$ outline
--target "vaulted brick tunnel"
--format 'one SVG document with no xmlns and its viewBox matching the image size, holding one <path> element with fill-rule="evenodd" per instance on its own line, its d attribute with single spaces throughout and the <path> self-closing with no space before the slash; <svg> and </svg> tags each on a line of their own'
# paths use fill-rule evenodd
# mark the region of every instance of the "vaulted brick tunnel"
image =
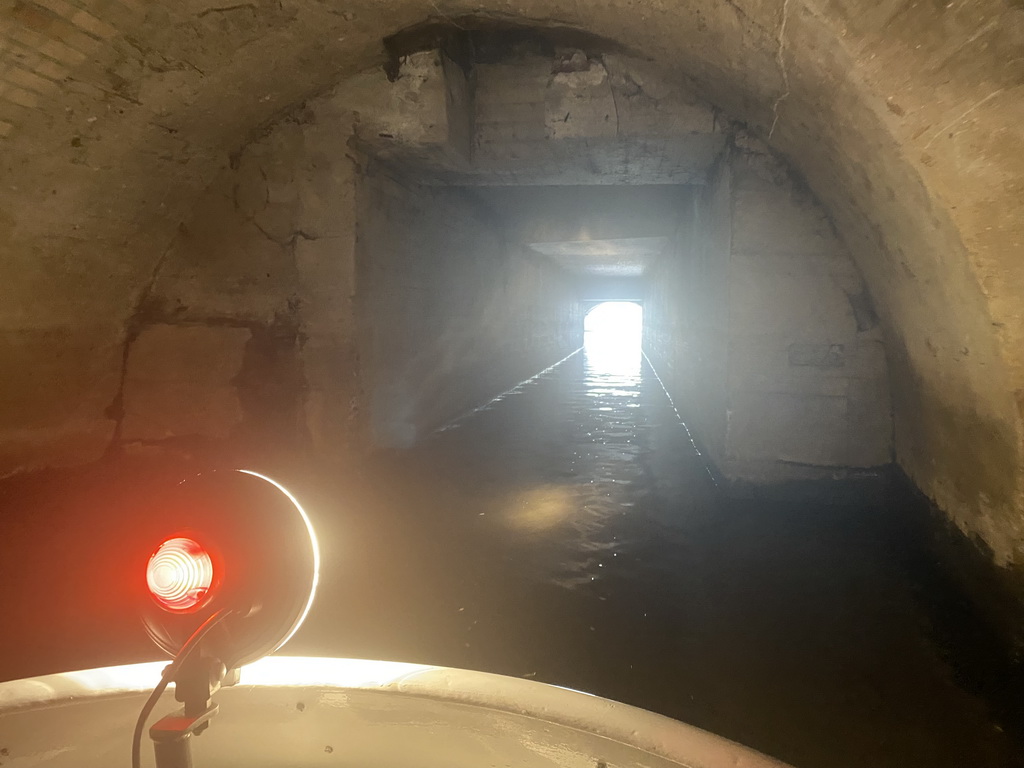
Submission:
<svg viewBox="0 0 1024 768">
<path fill-rule="evenodd" d="M 378 449 L 406 449 L 580 347 L 585 306 L 605 298 L 644 302 L 644 352 L 723 483 L 754 492 L 785 483 L 862 479 L 898 468 L 993 569 L 994 583 L 1020 590 L 1024 546 L 1024 261 L 1022 257 L 1024 10 L 1016 0 L 923 3 L 840 0 L 580 2 L 258 0 L 234 4 L 124 0 L 6 0 L 0 13 L 0 393 L 0 474 L 13 475 L 131 455 L 188 455 L 273 464 L 284 455 L 345 464 Z"/>
<path fill-rule="evenodd" d="M 1018 114 L 1020 10 L 1004 3 L 928 6 L 887 3 L 870 8 L 796 2 L 754 7 L 713 3 L 580 6 L 574 3 L 507 6 L 455 2 L 438 10 L 428 3 L 351 4 L 340 10 L 321 3 L 168 6 L 127 2 L 10 3 L 4 15 L 3 138 L 4 328 L 8 394 L 3 436 L 8 471 L 56 461 L 89 461 L 105 451 L 116 427 L 109 410 L 118 392 L 123 344 L 168 254 L 183 237 L 200 192 L 224 181 L 241 157 L 278 123 L 303 142 L 303 104 L 387 59 L 382 39 L 429 19 L 458 30 L 460 19 L 498 19 L 585 31 L 659 66 L 666 82 L 681 83 L 716 107 L 716 119 L 738 119 L 790 162 L 822 201 L 861 271 L 884 328 L 893 381 L 895 456 L 902 467 L 962 528 L 984 539 L 1002 565 L 1014 561 L 1020 542 L 1022 385 L 1019 239 L 1014 217 L 1019 181 L 1014 136 Z M 333 125 L 317 124 L 336 144 L 304 160 L 324 172 L 309 185 L 345 175 L 316 161 L 349 167 L 346 131 L 352 122 L 351 106 L 340 104 Z M 302 203 L 315 196 L 333 236 L 342 237 L 353 221 L 341 189 L 306 190 Z M 272 261 L 296 236 L 284 220 L 262 248 Z M 284 289 L 264 287 L 263 321 L 287 305 Z M 621 168 L 628 180 L 643 181 L 642 161 Z M 189 286 L 200 293 L 210 275 L 194 274 Z M 216 270 L 210 259 L 194 257 L 201 269 Z M 312 241 L 298 234 L 297 252 Z"/>
</svg>

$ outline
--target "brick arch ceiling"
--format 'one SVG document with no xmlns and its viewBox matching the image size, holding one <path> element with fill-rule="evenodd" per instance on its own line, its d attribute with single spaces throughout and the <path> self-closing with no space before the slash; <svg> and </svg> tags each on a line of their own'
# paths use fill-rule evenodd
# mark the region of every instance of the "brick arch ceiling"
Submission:
<svg viewBox="0 0 1024 768">
<path fill-rule="evenodd" d="M 13 467 L 34 450 L 75 457 L 95 440 L 102 406 L 109 403 L 125 319 L 188 207 L 237 150 L 277 116 L 357 70 L 383 62 L 382 37 L 430 17 L 482 14 L 570 25 L 620 42 L 694 82 L 705 97 L 761 134 L 798 169 L 823 201 L 858 261 L 888 332 L 894 387 L 897 457 L 905 469 L 959 524 L 985 539 L 1004 563 L 1024 547 L 1021 409 L 1024 405 L 1024 220 L 1017 211 L 1024 192 L 1024 12 L 1018 0 L 423 0 L 0 0 L 0 346 L 9 396 L 0 421 L 0 466 Z M 50 393 L 46 409 L 33 400 L 41 387 Z M 37 350 L 59 348 L 40 366 Z"/>
</svg>

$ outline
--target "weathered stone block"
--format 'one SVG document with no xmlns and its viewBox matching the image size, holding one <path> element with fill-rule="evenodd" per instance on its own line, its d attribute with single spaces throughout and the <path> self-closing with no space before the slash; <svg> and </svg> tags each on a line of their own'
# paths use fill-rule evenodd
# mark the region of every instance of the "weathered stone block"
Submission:
<svg viewBox="0 0 1024 768">
<path fill-rule="evenodd" d="M 356 98 L 353 105 L 360 113 L 360 119 L 356 127 L 357 136 L 364 141 L 380 146 L 387 140 L 394 140 L 406 144 L 445 144 L 449 136 L 445 78 L 440 51 L 423 51 L 404 58 L 398 80 L 389 85 L 380 72 L 370 75 L 362 94 L 353 94 Z"/>
<path fill-rule="evenodd" d="M 105 420 L 104 411 L 116 395 L 118 359 L 122 348 L 119 330 L 114 327 L 88 326 L 81 328 L 58 327 L 17 329 L 0 331 L 0 358 L 6 362 L 0 380 L 0 429 L 28 430 L 58 426 L 66 421 L 93 418 Z"/>
<path fill-rule="evenodd" d="M 812 254 L 793 256 L 780 256 L 776 254 L 737 254 L 733 252 L 730 262 L 730 306 L 731 328 L 734 333 L 755 332 L 761 334 L 775 333 L 785 335 L 794 340 L 823 343 L 852 341 L 856 334 L 857 322 L 846 295 L 831 275 L 826 262 Z"/>
<path fill-rule="evenodd" d="M 354 333 L 355 251 L 354 231 L 349 237 L 326 238 L 315 240 L 300 239 L 295 245 L 295 255 L 299 289 L 301 297 L 300 312 L 304 335 Z"/>
<path fill-rule="evenodd" d="M 286 310 L 288 298 L 294 290 L 296 275 L 290 245 L 275 241 L 254 224 L 241 217 L 226 196 L 214 193 L 204 197 L 196 208 L 194 216 L 173 244 L 156 279 L 151 295 L 152 310 L 158 312 L 155 320 L 178 319 L 203 320 L 213 317 L 268 322 L 276 315 Z"/>
<path fill-rule="evenodd" d="M 821 466 L 846 466 L 850 464 L 847 448 L 847 398 L 752 392 L 732 392 L 728 420 L 726 452 L 730 458 L 750 460 L 765 460 Z"/>
<path fill-rule="evenodd" d="M 807 194 L 798 195 L 786 184 L 781 185 L 741 167 L 736 175 L 734 193 L 733 247 L 736 252 L 829 254 L 844 247 L 837 241 L 822 208 Z"/>
<path fill-rule="evenodd" d="M 648 61 L 612 54 L 604 54 L 602 61 L 609 74 L 609 80 L 615 100 L 619 135 L 656 136 L 682 136 L 695 133 L 713 133 L 716 129 L 714 108 L 674 80 L 668 78 Z"/>
<path fill-rule="evenodd" d="M 844 366 L 845 362 L 844 346 L 840 344 L 812 344 L 794 343 L 789 345 L 788 352 L 788 358 L 790 366 L 806 366 L 818 368 L 840 368 Z"/>
<path fill-rule="evenodd" d="M 315 451 L 323 455 L 339 455 L 351 450 L 358 442 L 363 424 L 363 407 L 358 349 L 355 337 L 341 333 L 319 333 L 307 339 L 300 353 L 306 384 L 303 406 L 306 430 Z"/>
<path fill-rule="evenodd" d="M 343 169 L 348 163 L 347 158 L 335 167 L 330 166 L 315 173 L 306 174 L 297 181 L 300 205 L 295 229 L 305 237 L 318 238 L 343 236 L 354 231 L 354 184 L 350 173 L 345 173 Z"/>
<path fill-rule="evenodd" d="M 545 92 L 545 125 L 547 137 L 551 139 L 616 137 L 619 131 L 616 104 L 608 78 L 607 72 L 599 62 L 592 62 L 587 70 L 575 72 L 561 72 L 553 76 Z"/>
<path fill-rule="evenodd" d="M 510 63 L 482 63 L 475 66 L 476 84 L 475 100 L 478 106 L 544 102 L 543 93 L 551 77 L 551 61 L 540 57 L 530 57 L 523 60 Z"/>
<path fill-rule="evenodd" d="M 856 466 L 879 466 L 892 462 L 892 417 L 888 377 L 876 376 L 872 378 L 853 378 L 849 380 L 848 395 L 848 438 L 849 464 Z"/>
<path fill-rule="evenodd" d="M 763 483 L 830 475 L 835 467 L 866 467 L 886 463 L 891 439 L 891 417 L 885 390 L 888 378 L 885 354 L 875 329 L 861 332 L 846 290 L 861 290 L 856 271 L 842 245 L 833 237 L 819 206 L 790 190 L 784 173 L 779 181 L 752 170 L 744 158 L 734 158 L 702 198 L 678 237 L 675 272 L 658 272 L 652 284 L 649 319 L 659 326 L 660 334 L 690 339 L 686 344 L 669 344 L 679 398 L 699 437 L 727 477 Z M 718 438 L 721 428 L 708 408 L 719 408 L 728 421 L 724 446 Z M 739 162 L 738 183 L 731 187 L 732 167 Z M 723 361 L 719 346 L 727 349 L 727 361 Z"/>
<path fill-rule="evenodd" d="M 122 346 L 118 328 L 85 326 L 7 330 L 0 333 L 0 359 L 5 361 L 0 377 L 0 476 L 10 472 L 42 466 L 81 463 L 97 460 L 109 445 L 115 424 L 106 414 L 106 409 L 115 399 Z"/>
<path fill-rule="evenodd" d="M 242 410 L 234 380 L 241 370 L 246 346 L 251 334 L 247 328 L 155 325 L 145 328 L 131 345 L 124 384 L 122 437 L 123 441 L 155 441 L 173 437 L 198 436 L 214 438 L 227 438 L 242 420 Z"/>
</svg>

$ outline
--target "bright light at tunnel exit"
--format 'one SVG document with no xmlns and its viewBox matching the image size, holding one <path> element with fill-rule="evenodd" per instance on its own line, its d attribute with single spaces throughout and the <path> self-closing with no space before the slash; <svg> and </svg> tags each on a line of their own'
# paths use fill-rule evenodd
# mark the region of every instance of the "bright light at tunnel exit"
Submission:
<svg viewBox="0 0 1024 768">
<path fill-rule="evenodd" d="M 643 309 L 638 303 L 617 301 L 599 304 L 589 311 L 584 320 L 584 343 L 588 361 L 591 365 L 604 369 L 639 368 L 641 352 Z"/>
</svg>

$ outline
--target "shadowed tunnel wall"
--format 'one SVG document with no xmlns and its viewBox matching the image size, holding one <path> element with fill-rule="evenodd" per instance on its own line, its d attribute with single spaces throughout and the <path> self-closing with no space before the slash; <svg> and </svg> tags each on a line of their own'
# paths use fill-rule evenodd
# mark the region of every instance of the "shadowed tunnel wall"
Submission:
<svg viewBox="0 0 1024 768">
<path fill-rule="evenodd" d="M 346 457 L 364 447 L 405 447 L 579 347 L 582 336 L 581 310 L 570 278 L 553 264 L 505 241 L 503 224 L 491 208 L 463 190 L 421 187 L 379 170 L 365 172 L 334 127 L 349 98 L 345 90 L 313 103 L 295 119 L 283 121 L 236 156 L 186 218 L 138 300 L 125 341 L 120 388 L 108 413 L 115 418 L 114 444 L 122 449 L 196 447 L 251 459 L 283 449 L 309 447 L 322 456 Z"/>
<path fill-rule="evenodd" d="M 365 278 L 361 310 L 367 335 L 364 362 L 374 445 L 407 448 L 430 432 L 550 365 L 580 346 L 582 339 L 582 312 L 569 276 L 553 264 L 506 243 L 501 219 L 462 189 L 417 188 L 386 177 L 372 175 L 363 182 L 359 211 L 361 275 Z"/>
<path fill-rule="evenodd" d="M 819 204 L 770 156 L 748 141 L 724 155 L 708 183 L 680 213 L 678 229 L 666 253 L 648 274 L 645 347 L 652 363 L 719 471 L 729 480 L 753 484 L 805 479 L 840 478 L 891 462 L 892 426 L 885 344 L 862 279 Z"/>
<path fill-rule="evenodd" d="M 343 212 L 317 217 L 336 192 L 313 183 L 286 184 L 265 169 L 266 194 L 246 203 L 226 180 L 278 125 L 288 133 L 318 131 L 328 151 L 308 154 L 308 168 L 341 166 L 354 109 L 335 104 L 336 124 L 324 117 L 309 125 L 303 105 L 351 74 L 386 62 L 382 38 L 418 22 L 494 18 L 586 30 L 657 62 L 668 80 L 686 83 L 724 115 L 742 121 L 791 162 L 824 206 L 863 276 L 888 346 L 896 460 L 922 490 L 1001 565 L 1012 566 L 1024 555 L 1024 478 L 1022 412 L 1024 405 L 1024 262 L 1021 252 L 1024 107 L 1023 10 L 1014 2 L 933 3 L 782 0 L 775 2 L 610 2 L 456 0 L 329 3 L 289 1 L 231 5 L 95 0 L 4 3 L 4 66 L 0 90 L 0 293 L 0 354 L 4 372 L 0 443 L 3 471 L 94 460 L 119 436 L 161 434 L 149 421 L 162 402 L 143 407 L 124 358 L 167 347 L 171 335 L 211 363 L 182 383 L 211 401 L 232 395 L 212 410 L 248 409 L 258 430 L 285 419 L 332 437 L 332 420 L 351 420 L 352 398 L 323 382 L 352 379 L 353 336 L 338 329 L 352 309 L 323 303 L 325 280 L 349 286 L 354 246 Z M 237 271 L 204 262 L 184 244 L 202 228 L 190 220 L 205 189 L 219 205 L 241 206 L 238 221 L 224 226 L 257 243 Z M 173 299 L 156 303 L 163 271 L 203 300 L 178 312 Z M 330 171 L 340 201 L 353 192 L 351 177 Z M 276 226 L 260 232 L 250 208 L 268 211 Z M 293 216 L 318 219 L 322 232 L 294 225 Z M 229 434 L 244 417 L 215 418 Z M 268 366 L 280 392 L 264 391 Z M 277 275 L 281 281 L 269 293 L 260 286 Z M 267 401 L 298 404 L 267 409 Z"/>
</svg>

